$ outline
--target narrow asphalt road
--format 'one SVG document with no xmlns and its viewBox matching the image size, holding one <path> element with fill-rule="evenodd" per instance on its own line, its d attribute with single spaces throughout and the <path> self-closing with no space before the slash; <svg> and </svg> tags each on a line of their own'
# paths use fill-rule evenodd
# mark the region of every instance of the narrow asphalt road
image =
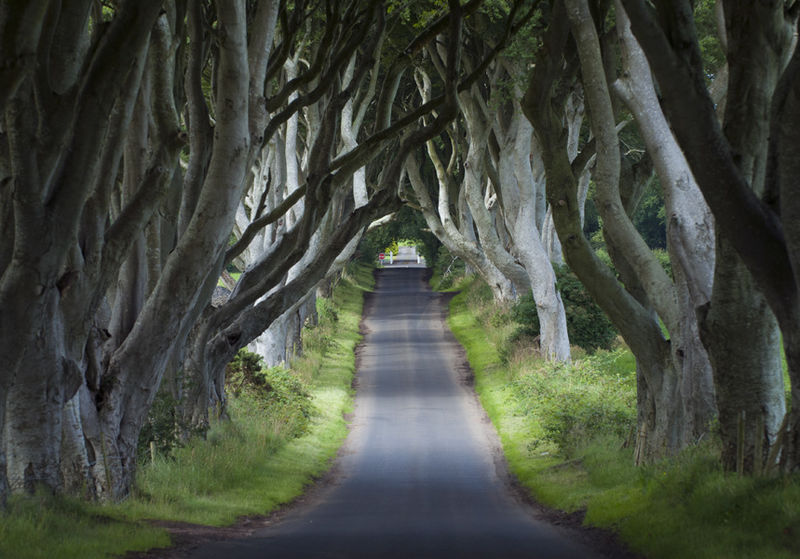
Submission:
<svg viewBox="0 0 800 559">
<path fill-rule="evenodd" d="M 357 381 L 358 388 L 352 429 L 337 465 L 338 478 L 307 504 L 292 510 L 280 521 L 250 538 L 209 544 L 191 555 L 197 558 L 469 558 L 590 559 L 597 556 L 564 533 L 535 519 L 532 511 L 513 497 L 502 475 L 495 436 L 463 377 L 459 348 L 443 321 L 444 297 L 431 292 L 423 280 L 425 269 L 413 265 L 380 270 L 376 291 L 367 302 L 365 324 L 367 332 L 361 351 Z"/>
</svg>

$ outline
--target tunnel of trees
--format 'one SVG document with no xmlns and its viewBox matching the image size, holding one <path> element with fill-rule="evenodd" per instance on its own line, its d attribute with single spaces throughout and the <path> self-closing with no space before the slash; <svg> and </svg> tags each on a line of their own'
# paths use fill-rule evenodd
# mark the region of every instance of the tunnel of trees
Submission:
<svg viewBox="0 0 800 559">
<path fill-rule="evenodd" d="M 723 465 L 735 468 L 738 418 L 747 416 L 745 470 L 771 466 L 790 472 L 800 468 L 800 205 L 792 194 L 800 171 L 800 52 L 796 47 L 799 4 L 792 1 L 628 0 L 12 0 L 0 4 L 0 499 L 39 487 L 113 501 L 128 495 L 135 476 L 137 439 L 158 390 L 170 390 L 187 433 L 206 428 L 211 408 L 224 403 L 225 365 L 247 345 L 275 363 L 285 359 L 318 291 L 358 251 L 375 251 L 393 237 L 415 238 L 433 261 L 440 245 L 488 284 L 497 302 L 532 293 L 540 325 L 540 352 L 546 360 L 569 361 L 570 349 L 563 301 L 556 286 L 556 269 L 569 266 L 636 356 L 638 397 L 637 463 L 647 463 L 674 455 L 703 437 L 718 419 Z M 788 363 L 792 403 L 787 408 L 781 354 Z"/>
</svg>

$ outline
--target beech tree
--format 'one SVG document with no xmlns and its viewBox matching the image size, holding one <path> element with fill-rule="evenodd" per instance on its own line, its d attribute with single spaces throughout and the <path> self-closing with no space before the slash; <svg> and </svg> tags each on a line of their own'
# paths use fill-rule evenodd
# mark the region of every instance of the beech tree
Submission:
<svg viewBox="0 0 800 559">
<path fill-rule="evenodd" d="M 797 402 L 800 395 L 800 308 L 798 301 L 798 227 L 796 198 L 791 195 L 796 179 L 794 155 L 797 145 L 797 132 L 792 124 L 797 112 L 796 91 L 800 66 L 793 36 L 797 29 L 798 5 L 779 1 L 757 3 L 723 2 L 727 45 L 729 81 L 722 124 L 718 120 L 715 106 L 705 85 L 698 41 L 689 1 L 662 2 L 654 8 L 640 1 L 622 1 L 637 38 L 645 52 L 659 84 L 665 112 L 713 215 L 723 243 L 734 247 L 775 316 L 780 327 L 791 381 L 792 401 Z M 800 411 L 794 405 L 778 437 L 781 464 L 791 472 L 800 464 Z M 747 288 L 747 279 L 740 274 L 731 291 Z M 710 330 L 719 325 L 712 301 Z M 741 377 L 730 382 L 742 383 Z"/>
<path fill-rule="evenodd" d="M 617 0 L 613 42 L 606 25 L 608 3 L 565 0 L 542 10 L 547 26 L 525 91 L 500 85 L 526 77 L 527 68 L 499 55 L 541 4 L 516 1 L 491 26 L 478 17 L 481 0 L 433 2 L 424 25 L 408 25 L 413 9 L 376 0 L 294 1 L 127 0 L 111 4 L 79 0 L 70 2 L 11 1 L 0 6 L 0 437 L 0 502 L 12 491 L 86 491 L 93 497 L 118 500 L 128 493 L 135 477 L 137 437 L 157 391 L 167 376 L 190 423 L 204 428 L 212 403 L 224 404 L 224 367 L 236 352 L 267 332 L 285 348 L 289 326 L 313 300 L 316 285 L 349 258 L 366 227 L 408 203 L 420 208 L 431 231 L 487 281 L 499 301 L 532 286 L 542 324 L 542 349 L 553 360 L 570 358 L 563 311 L 551 266 L 563 257 L 614 323 L 636 356 L 639 385 L 638 462 L 669 456 L 704 435 L 718 403 L 726 466 L 732 467 L 735 424 L 743 411 L 762 431 L 748 430 L 746 469 L 779 461 L 793 471 L 800 461 L 800 408 L 784 418 L 776 320 L 789 364 L 793 401 L 800 401 L 799 203 L 792 198 L 799 135 L 791 124 L 800 111 L 800 57 L 794 43 L 799 8 L 794 2 L 723 3 L 728 61 L 724 105 L 721 123 L 703 68 L 689 1 Z M 654 167 L 663 188 L 673 277 L 665 274 L 629 217 Z M 599 261 L 582 233 L 583 205 L 591 172 L 607 244 L 620 278 Z M 628 110 L 649 154 L 626 171 L 618 136 Z M 243 271 L 227 299 L 212 305 L 212 292 L 232 263 Z M 592 138 L 579 140 L 585 99 Z M 619 55 L 621 73 L 615 77 L 609 61 Z"/>
<path fill-rule="evenodd" d="M 652 461 L 675 453 L 705 433 L 715 410 L 708 358 L 696 339 L 697 326 L 689 287 L 697 293 L 708 290 L 709 274 L 702 242 L 692 246 L 682 235 L 683 228 L 695 236 L 705 224 L 701 212 L 697 219 L 685 216 L 677 195 L 670 197 L 670 215 L 676 216 L 673 231 L 672 270 L 677 270 L 675 283 L 667 276 L 633 226 L 629 216 L 631 193 L 621 191 L 621 159 L 615 115 L 600 40 L 587 2 L 555 3 L 543 47 L 524 99 L 524 108 L 538 135 L 547 176 L 547 192 L 566 261 L 613 322 L 637 358 L 639 427 L 635 454 L 637 462 Z M 595 151 L 597 162 L 591 174 L 597 188 L 595 203 L 603 218 L 605 236 L 613 261 L 623 280 L 624 287 L 595 254 L 581 230 L 581 207 L 578 196 L 578 177 Z M 674 173 L 661 178 L 666 187 L 687 189 L 689 177 L 681 174 L 680 161 L 666 161 L 664 147 L 669 145 L 669 136 L 654 136 L 648 111 L 657 110 L 642 89 L 631 95 L 630 87 L 643 85 L 632 80 L 647 80 L 647 73 L 632 71 L 629 47 L 626 76 L 617 86 L 629 101 L 651 103 L 646 110 L 634 107 L 640 121 L 638 125 L 659 143 L 649 143 L 662 170 L 669 166 Z M 594 145 L 585 144 L 582 153 L 570 161 L 563 114 L 579 67 L 589 110 Z M 669 332 L 669 340 L 662 335 L 659 317 Z"/>
<path fill-rule="evenodd" d="M 434 204 L 415 161 L 410 161 L 408 173 L 417 201 L 429 225 L 451 252 L 460 256 L 488 282 L 498 301 L 507 301 L 531 289 L 537 302 L 541 325 L 540 347 L 547 359 L 570 360 L 564 308 L 555 286 L 555 275 L 545 243 L 545 223 L 546 209 L 543 180 L 537 183 L 531 164 L 533 134 L 530 126 L 513 98 L 522 96 L 518 89 L 509 93 L 501 84 L 517 80 L 522 72 L 519 68 L 507 69 L 514 64 L 504 57 L 489 66 L 481 82 L 460 93 L 461 126 L 453 128 L 437 142 L 428 142 L 427 155 L 436 172 L 438 184 L 438 200 Z M 485 42 L 478 40 L 471 43 L 465 53 L 465 60 L 474 59 L 473 66 L 483 57 L 482 51 L 489 48 Z M 418 86 L 425 96 L 430 87 L 427 72 L 419 71 Z M 441 67 L 436 49 L 428 49 L 433 68 Z M 550 248 L 559 243 L 550 236 Z M 462 214 L 454 219 L 453 211 Z M 488 17 L 481 25 L 489 25 Z M 510 94 L 511 101 L 503 100 Z"/>
<path fill-rule="evenodd" d="M 59 9 L 46 2 L 5 4 L 0 16 L 3 48 L 3 125 L 2 252 L 0 287 L 0 344 L 0 431 L 5 435 L 0 450 L 0 494 L 5 497 L 7 470 L 12 489 L 32 489 L 37 482 L 52 487 L 61 487 L 60 454 L 63 408 L 81 386 L 89 360 L 85 350 L 97 311 L 128 249 L 150 218 L 171 182 L 183 136 L 161 88 L 149 100 L 162 110 L 153 110 L 155 133 L 136 190 L 125 197 L 117 215 L 111 216 L 112 193 L 125 139 L 145 76 L 153 89 L 172 83 L 170 53 L 164 51 L 165 29 L 175 25 L 174 13 L 161 13 L 162 2 L 125 2 L 109 23 L 95 3 L 84 0 Z"/>
<path fill-rule="evenodd" d="M 547 219 L 548 212 L 545 195 L 545 184 L 543 172 L 535 174 L 534 167 L 541 167 L 531 125 L 522 112 L 519 102 L 522 96 L 520 88 L 515 85 L 510 92 L 510 101 L 501 105 L 495 116 L 490 137 L 490 146 L 495 145 L 497 149 L 489 149 L 492 157 L 488 162 L 490 182 L 497 191 L 500 218 L 510 237 L 510 253 L 521 265 L 526 275 L 536 303 L 540 326 L 540 346 L 542 355 L 549 360 L 566 361 L 570 360 L 570 350 L 564 306 L 557 288 L 553 265 L 561 263 L 560 243 L 556 234 L 551 230 L 552 220 Z M 501 77 L 514 84 L 516 76 L 525 75 L 508 60 L 503 60 Z M 473 98 L 479 105 L 484 99 L 476 92 Z M 488 113 L 488 107 L 480 107 L 481 112 Z"/>
<path fill-rule="evenodd" d="M 497 45 L 471 73 L 462 70 L 463 19 L 482 3 L 451 1 L 393 57 L 382 49 L 387 9 L 380 1 L 307 2 L 122 2 L 110 8 L 88 0 L 64 6 L 33 2 L 0 11 L 1 41 L 15 46 L 4 51 L 0 164 L 3 239 L 0 243 L 0 298 L 2 337 L 0 344 L 0 496 L 42 485 L 54 491 L 88 488 L 89 494 L 110 500 L 126 496 L 135 475 L 137 436 L 162 379 L 169 374 L 184 401 L 184 412 L 202 424 L 211 399 L 221 400 L 225 363 L 280 316 L 301 302 L 332 267 L 340 266 L 367 225 L 399 207 L 398 186 L 408 154 L 442 132 L 457 114 L 457 93 L 476 81 L 513 32 L 515 8 Z M 413 83 L 403 86 L 420 53 L 435 38 L 444 43 L 443 74 L 431 99 L 420 98 Z M 224 267 L 245 254 L 247 264 L 229 299 L 219 307 L 210 306 L 211 295 Z M 291 141 L 302 117 L 305 131 L 302 161 Z M 188 395 L 187 378 L 200 388 Z M 235 244 L 228 245 L 239 215 Z"/>
</svg>

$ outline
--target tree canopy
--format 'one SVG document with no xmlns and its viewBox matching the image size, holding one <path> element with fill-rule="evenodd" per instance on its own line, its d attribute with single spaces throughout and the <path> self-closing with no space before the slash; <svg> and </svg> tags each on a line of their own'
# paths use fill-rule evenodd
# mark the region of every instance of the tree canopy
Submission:
<svg viewBox="0 0 800 559">
<path fill-rule="evenodd" d="M 636 460 L 646 462 L 673 455 L 707 433 L 718 417 L 726 467 L 734 466 L 740 413 L 762 427 L 746 434 L 746 469 L 776 466 L 794 472 L 800 462 L 800 405 L 786 415 L 779 344 L 788 360 L 793 401 L 800 399 L 800 299 L 798 292 L 800 225 L 795 197 L 798 94 L 797 3 L 765 3 L 616 0 L 232 1 L 199 0 L 7 1 L 0 6 L 0 472 L 0 497 L 38 487 L 118 500 L 129 492 L 135 476 L 137 438 L 159 388 L 172 391 L 184 423 L 203 430 L 211 406 L 224 404 L 225 365 L 246 345 L 281 359 L 298 322 L 313 311 L 314 292 L 358 252 L 378 251 L 398 237 L 419 241 L 432 263 L 440 244 L 486 281 L 499 303 L 532 293 L 540 326 L 539 349 L 547 360 L 570 360 L 567 319 L 555 272 L 567 264 L 635 353 L 640 384 Z"/>
</svg>

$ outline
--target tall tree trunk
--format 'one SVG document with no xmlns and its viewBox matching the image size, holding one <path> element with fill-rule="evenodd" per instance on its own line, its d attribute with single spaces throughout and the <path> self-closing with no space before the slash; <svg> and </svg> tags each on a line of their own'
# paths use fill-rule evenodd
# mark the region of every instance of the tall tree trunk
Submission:
<svg viewBox="0 0 800 559">
<path fill-rule="evenodd" d="M 443 167 L 434 160 L 439 178 L 439 200 L 435 207 L 420 173 L 419 164 L 413 154 L 408 157 L 406 165 L 407 175 L 414 191 L 422 213 L 428 226 L 434 234 L 447 248 L 452 254 L 457 256 L 480 275 L 490 288 L 496 301 L 509 301 L 513 299 L 513 291 L 511 283 L 487 257 L 474 241 L 467 238 L 456 225 L 451 213 L 445 172 Z M 468 223 L 471 231 L 471 219 Z"/>
<path fill-rule="evenodd" d="M 682 372 L 682 393 L 686 401 L 687 418 L 694 440 L 704 436 L 717 413 L 716 409 L 711 365 L 705 347 L 700 343 L 697 310 L 709 303 L 712 286 L 712 273 L 714 261 L 713 226 L 711 215 L 686 161 L 661 110 L 645 56 L 633 35 L 621 4 L 617 1 L 618 27 L 623 58 L 624 75 L 613 84 L 615 90 L 634 115 L 663 187 L 667 216 L 667 240 L 677 298 L 678 317 L 677 328 L 670 330 L 671 343 L 674 347 L 675 359 Z M 749 351 L 750 347 L 740 346 L 739 352 Z"/>
<path fill-rule="evenodd" d="M 584 87 L 591 114 L 597 149 L 597 163 L 594 176 L 598 189 L 598 201 L 611 239 L 623 254 L 643 285 L 649 286 L 647 292 L 665 323 L 675 332 L 678 321 L 674 287 L 661 269 L 653 266 L 652 255 L 630 232 L 632 228 L 619 197 L 620 158 L 613 115 L 594 23 L 585 0 L 571 0 L 555 11 L 546 40 L 547 45 L 530 80 L 523 107 L 533 124 L 539 138 L 548 181 L 548 198 L 567 262 L 620 332 L 637 358 L 639 414 L 639 428 L 636 457 L 638 462 L 649 462 L 677 453 L 691 438 L 682 390 L 681 371 L 675 359 L 675 347 L 663 337 L 659 323 L 652 311 L 628 293 L 595 254 L 582 232 L 577 179 L 569 159 L 562 113 L 565 101 L 562 84 L 555 90 L 554 84 L 571 25 L 579 50 Z"/>
<path fill-rule="evenodd" d="M 64 491 L 69 494 L 74 495 L 82 494 L 91 499 L 95 496 L 94 481 L 91 474 L 91 467 L 85 441 L 81 412 L 81 395 L 80 391 L 67 401 L 63 408 L 63 413 L 61 447 L 61 469 Z"/>
<path fill-rule="evenodd" d="M 531 156 L 533 128 L 524 116 L 516 101 L 509 133 L 512 137 L 507 139 L 500 151 L 499 173 L 505 220 L 511 231 L 514 252 L 521 262 L 529 280 L 540 323 L 540 346 L 542 355 L 548 360 L 559 361 L 570 361 L 570 350 L 565 309 L 556 285 L 556 279 L 552 262 L 553 250 L 557 249 L 558 258 L 561 259 L 561 248 L 553 225 L 549 245 L 545 245 L 536 223 L 537 199 L 544 187 L 544 180 L 536 181 L 531 166 Z"/>
<path fill-rule="evenodd" d="M 62 360 L 64 348 L 60 346 L 60 338 L 51 331 L 52 336 L 45 332 L 28 349 L 19 367 L 26 373 L 18 376 L 8 393 L 5 427 L 8 478 L 11 492 L 32 492 L 41 485 L 53 491 L 60 491 L 62 487 L 61 462 L 62 409 L 66 399 L 72 395 L 65 393 L 67 381 Z M 49 297 L 52 303 L 48 306 L 51 313 L 50 328 L 55 330 L 60 324 L 55 298 Z"/>
<path fill-rule="evenodd" d="M 763 297 L 754 285 L 750 273 L 744 266 L 733 247 L 723 239 L 718 239 L 717 262 L 714 279 L 714 292 L 705 319 L 701 326 L 701 334 L 714 367 L 714 378 L 718 403 L 723 465 L 726 469 L 735 470 L 737 466 L 738 428 L 741 414 L 745 414 L 744 470 L 752 473 L 755 461 L 764 462 L 765 455 L 755 457 L 756 439 L 762 438 L 761 449 L 766 453 L 774 441 L 786 410 L 780 349 L 780 337 L 775 318 Z M 764 431 L 757 434 L 755 430 L 759 417 L 763 418 Z"/>
<path fill-rule="evenodd" d="M 762 294 L 755 285 L 751 275 L 728 239 L 721 234 L 718 239 L 714 291 L 708 316 L 709 323 L 705 333 L 719 344 L 720 350 L 710 345 L 711 357 L 716 366 L 718 392 L 726 410 L 720 409 L 720 429 L 723 436 L 723 464 L 731 470 L 736 468 L 736 432 L 738 415 L 743 412 L 747 423 L 745 442 L 745 470 L 752 471 L 754 461 L 764 461 L 764 456 L 754 456 L 756 438 L 765 439 L 762 448 L 768 449 L 775 436 L 785 411 L 779 328 L 774 316 Z M 741 174 L 759 198 L 764 198 L 772 98 L 788 59 L 793 38 L 784 26 L 760 28 L 757 22 L 762 18 L 781 17 L 782 7 L 754 9 L 744 11 L 725 1 L 728 36 L 727 40 L 730 71 L 723 124 L 723 131 L 733 151 L 738 154 L 737 165 Z M 755 427 L 758 416 L 764 418 L 765 432 L 755 433 Z"/>
<path fill-rule="evenodd" d="M 302 299 L 298 301 L 272 322 L 264 332 L 249 344 L 248 349 L 261 356 L 264 360 L 265 366 L 272 367 L 289 363 L 292 356 L 291 348 L 297 344 L 293 338 L 294 322 L 296 322 L 299 308 L 305 302 L 308 295 Z"/>
<path fill-rule="evenodd" d="M 101 482 L 103 498 L 118 499 L 126 495 L 132 486 L 136 468 L 136 451 L 138 435 L 175 346 L 184 340 L 176 338 L 188 334 L 186 310 L 194 307 L 198 296 L 197 284 L 203 285 L 210 276 L 219 277 L 217 262 L 221 262 L 243 187 L 250 155 L 248 96 L 249 72 L 247 62 L 245 7 L 240 1 L 219 10 L 220 26 L 226 33 L 226 39 L 220 49 L 220 80 L 217 93 L 221 101 L 217 112 L 214 151 L 194 218 L 188 224 L 186 233 L 170 255 L 156 288 L 145 304 L 130 334 L 111 358 L 105 376 L 114 383 L 101 387 L 99 411 L 100 439 L 91 442 L 102 461 L 96 469 Z"/>
<path fill-rule="evenodd" d="M 468 144 L 467 153 L 464 164 L 463 191 L 477 230 L 481 248 L 490 260 L 512 283 L 516 292 L 526 290 L 530 285 L 530 281 L 524 269 L 506 250 L 498 234 L 492 217 L 486 203 L 484 187 L 487 183 L 485 139 L 489 131 L 485 118 L 477 104 L 466 93 L 462 95 L 461 103 L 467 126 Z M 472 94 L 480 94 L 473 89 Z"/>
<path fill-rule="evenodd" d="M 780 163 L 767 157 L 770 118 L 774 127 L 788 115 L 772 103 L 778 80 L 783 73 L 789 90 L 797 80 L 797 74 L 787 75 L 786 62 L 793 50 L 798 10 L 787 10 L 783 2 L 724 2 L 727 35 L 729 79 L 723 129 L 719 125 L 716 108 L 706 86 L 697 37 L 689 2 L 659 3 L 655 7 L 641 0 L 622 0 L 636 36 L 646 53 L 659 85 L 665 112 L 715 218 L 719 234 L 735 248 L 780 324 L 794 394 L 800 395 L 800 343 L 800 285 L 797 273 L 797 236 L 786 238 L 793 230 L 782 207 L 784 203 L 793 204 L 796 175 L 786 182 L 779 179 L 764 192 L 764 173 L 780 174 Z M 793 406 L 785 455 L 787 468 L 796 469 L 800 464 L 800 412 Z M 778 144 L 781 134 L 776 132 L 773 137 Z"/>
</svg>

